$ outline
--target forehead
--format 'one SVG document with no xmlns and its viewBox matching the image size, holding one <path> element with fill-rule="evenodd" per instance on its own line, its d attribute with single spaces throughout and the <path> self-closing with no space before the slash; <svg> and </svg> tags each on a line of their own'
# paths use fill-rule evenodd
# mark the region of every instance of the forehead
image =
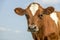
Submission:
<svg viewBox="0 0 60 40">
<path fill-rule="evenodd" d="M 39 8 L 38 9 L 39 5 L 36 3 L 32 3 L 29 8 L 29 9 L 31 12 L 33 16 L 34 16 Z"/>
</svg>

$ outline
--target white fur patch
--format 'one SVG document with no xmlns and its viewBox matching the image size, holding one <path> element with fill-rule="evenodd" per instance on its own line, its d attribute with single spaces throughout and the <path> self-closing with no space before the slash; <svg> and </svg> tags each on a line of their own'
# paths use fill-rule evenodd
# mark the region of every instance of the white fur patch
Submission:
<svg viewBox="0 0 60 40">
<path fill-rule="evenodd" d="M 54 11 L 51 15 L 50 13 L 50 17 L 55 21 L 56 25 L 58 25 L 58 18 L 56 13 Z"/>
<path fill-rule="evenodd" d="M 33 17 L 38 9 L 38 5 L 36 4 L 31 4 L 30 9 L 31 10 Z"/>
</svg>

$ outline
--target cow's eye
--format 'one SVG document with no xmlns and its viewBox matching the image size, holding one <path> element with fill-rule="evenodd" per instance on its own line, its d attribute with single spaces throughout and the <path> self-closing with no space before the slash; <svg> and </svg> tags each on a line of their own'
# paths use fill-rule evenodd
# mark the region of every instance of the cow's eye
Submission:
<svg viewBox="0 0 60 40">
<path fill-rule="evenodd" d="M 24 15 L 28 18 L 26 19 L 29 19 L 29 15 L 27 14 Z"/>
<path fill-rule="evenodd" d="M 39 17 L 43 17 L 43 14 L 40 14 Z"/>
<path fill-rule="evenodd" d="M 43 15 L 44 14 L 42 14 L 38 15 L 39 18 L 42 19 Z"/>
</svg>

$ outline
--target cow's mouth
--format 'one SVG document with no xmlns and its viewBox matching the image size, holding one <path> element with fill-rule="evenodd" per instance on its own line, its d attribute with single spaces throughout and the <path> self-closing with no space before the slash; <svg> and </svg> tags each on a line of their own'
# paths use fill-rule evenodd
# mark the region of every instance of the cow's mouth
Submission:
<svg viewBox="0 0 60 40">
<path fill-rule="evenodd" d="M 30 28 L 32 29 L 28 28 L 29 33 L 30 32 L 38 32 L 39 31 L 38 27 L 36 28 Z"/>
<path fill-rule="evenodd" d="M 32 29 L 30 30 L 28 29 L 29 32 L 38 32 Z"/>
</svg>

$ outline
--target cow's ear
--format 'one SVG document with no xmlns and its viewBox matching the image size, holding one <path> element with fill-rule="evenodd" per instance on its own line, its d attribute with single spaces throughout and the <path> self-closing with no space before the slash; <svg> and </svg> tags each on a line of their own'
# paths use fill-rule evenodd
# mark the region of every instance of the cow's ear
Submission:
<svg viewBox="0 0 60 40">
<path fill-rule="evenodd" d="M 21 15 L 21 16 L 25 14 L 25 10 L 21 8 L 15 8 L 14 10 L 16 14 Z"/>
<path fill-rule="evenodd" d="M 48 14 L 48 15 L 52 13 L 53 11 L 54 13 L 54 7 L 49 7 L 43 10 L 45 11 L 42 13 L 47 14 Z"/>
</svg>

